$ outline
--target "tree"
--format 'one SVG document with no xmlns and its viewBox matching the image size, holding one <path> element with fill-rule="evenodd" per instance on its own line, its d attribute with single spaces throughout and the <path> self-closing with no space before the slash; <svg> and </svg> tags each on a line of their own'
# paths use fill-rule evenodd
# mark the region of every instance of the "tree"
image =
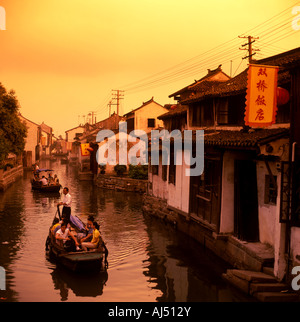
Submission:
<svg viewBox="0 0 300 322">
<path fill-rule="evenodd" d="M 8 92 L 0 82 L 0 165 L 5 160 L 9 153 L 13 153 L 19 155 L 23 152 L 25 145 L 25 140 L 27 132 L 27 128 L 21 121 L 18 116 L 19 104 L 14 91 L 12 90 Z"/>
</svg>

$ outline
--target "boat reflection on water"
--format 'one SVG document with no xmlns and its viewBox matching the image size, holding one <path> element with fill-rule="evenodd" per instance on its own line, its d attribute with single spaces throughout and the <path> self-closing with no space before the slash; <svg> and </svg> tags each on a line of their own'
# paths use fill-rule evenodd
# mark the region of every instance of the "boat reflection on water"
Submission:
<svg viewBox="0 0 300 322">
<path fill-rule="evenodd" d="M 60 294 L 60 301 L 68 301 L 69 293 L 70 289 L 77 297 L 93 297 L 102 296 L 104 287 L 108 279 L 108 275 L 107 271 L 104 271 L 92 274 L 87 275 L 83 274 L 77 274 L 63 268 L 64 267 L 57 266 L 51 274 L 52 279 L 54 287 L 54 290 L 59 290 Z"/>
</svg>

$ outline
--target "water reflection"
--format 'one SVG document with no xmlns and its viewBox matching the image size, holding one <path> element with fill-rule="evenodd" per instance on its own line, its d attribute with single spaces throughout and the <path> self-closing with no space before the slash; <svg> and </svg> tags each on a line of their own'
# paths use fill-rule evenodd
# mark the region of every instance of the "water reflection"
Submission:
<svg viewBox="0 0 300 322">
<path fill-rule="evenodd" d="M 138 194 L 105 190 L 96 187 L 89 182 L 78 182 L 75 168 L 58 162 L 49 162 L 40 166 L 54 168 L 63 186 L 68 186 L 73 199 L 72 213 L 81 217 L 85 223 L 89 215 L 93 215 L 100 225 L 100 229 L 109 251 L 109 268 L 107 273 L 89 276 L 74 274 L 48 260 L 45 253 L 45 242 L 49 228 L 56 211 L 56 205 L 61 199 L 61 194 L 46 194 L 32 191 L 30 183 L 31 173 L 25 173 L 24 178 L 16 183 L 4 193 L 0 194 L 0 265 L 7 270 L 7 292 L 0 291 L 0 296 L 10 301 L 160 301 L 239 301 L 248 299 L 230 290 L 220 276 L 228 267 L 209 253 L 171 227 L 156 219 L 142 215 L 142 196 Z"/>
<path fill-rule="evenodd" d="M 61 301 L 67 301 L 69 296 L 70 289 L 76 297 L 80 297 L 84 298 L 89 297 L 95 297 L 103 295 L 103 289 L 108 279 L 108 272 L 100 272 L 91 276 L 76 274 L 59 267 L 56 267 L 51 274 L 54 287 L 54 290 L 59 290 L 60 298 Z"/>
<path fill-rule="evenodd" d="M 168 225 L 162 223 L 158 223 L 156 219 L 146 216 L 145 220 L 149 237 L 150 243 L 147 249 L 147 253 L 149 257 L 144 273 L 152 284 L 155 282 L 162 293 L 156 300 L 160 302 L 172 301 L 181 302 L 213 302 L 236 301 L 245 300 L 242 295 L 229 289 L 220 276 L 227 268 L 226 264 L 212 253 L 184 235 Z"/>
</svg>

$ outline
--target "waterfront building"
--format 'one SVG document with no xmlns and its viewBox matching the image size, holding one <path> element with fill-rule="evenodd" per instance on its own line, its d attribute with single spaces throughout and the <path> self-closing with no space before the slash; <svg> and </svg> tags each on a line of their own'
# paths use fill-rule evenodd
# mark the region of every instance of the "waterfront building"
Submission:
<svg viewBox="0 0 300 322">
<path fill-rule="evenodd" d="M 189 166 L 185 164 L 177 165 L 171 160 L 169 165 L 150 165 L 149 170 L 149 187 L 144 204 L 144 211 L 160 217 L 174 224 L 179 229 L 200 242 L 237 268 L 261 271 L 267 266 L 279 280 L 288 277 L 292 267 L 299 264 L 300 254 L 299 207 L 299 186 L 295 186 L 299 181 L 299 130 L 294 125 L 300 117 L 299 112 L 300 74 L 299 70 L 300 60 L 300 47 L 282 54 L 252 62 L 259 65 L 278 66 L 278 93 L 289 93 L 286 101 L 279 96 L 275 124 L 265 128 L 253 128 L 245 125 L 245 112 L 247 81 L 247 69 L 232 79 L 223 73 L 220 66 L 214 70 L 209 70 L 206 76 L 171 95 L 178 103 L 174 109 L 157 118 L 163 120 L 166 128 L 170 131 L 177 127 L 181 130 L 204 130 L 204 171 L 201 176 L 187 177 L 184 172 Z"/>
</svg>

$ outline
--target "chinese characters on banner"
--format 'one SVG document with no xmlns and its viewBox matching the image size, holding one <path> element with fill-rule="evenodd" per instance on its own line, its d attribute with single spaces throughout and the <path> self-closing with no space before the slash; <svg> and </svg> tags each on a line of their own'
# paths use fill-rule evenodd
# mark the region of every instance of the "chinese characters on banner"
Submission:
<svg viewBox="0 0 300 322">
<path fill-rule="evenodd" d="M 89 143 L 84 143 L 86 144 L 81 144 L 81 155 L 84 156 L 89 156 L 90 154 L 89 147 L 90 147 Z"/>
<path fill-rule="evenodd" d="M 275 119 L 277 110 L 277 81 L 278 67 L 271 66 L 255 65 L 250 64 L 248 72 L 248 81 L 247 88 L 246 103 L 245 124 L 254 127 L 265 127 L 269 126 L 274 123 L 275 123 Z"/>
</svg>

